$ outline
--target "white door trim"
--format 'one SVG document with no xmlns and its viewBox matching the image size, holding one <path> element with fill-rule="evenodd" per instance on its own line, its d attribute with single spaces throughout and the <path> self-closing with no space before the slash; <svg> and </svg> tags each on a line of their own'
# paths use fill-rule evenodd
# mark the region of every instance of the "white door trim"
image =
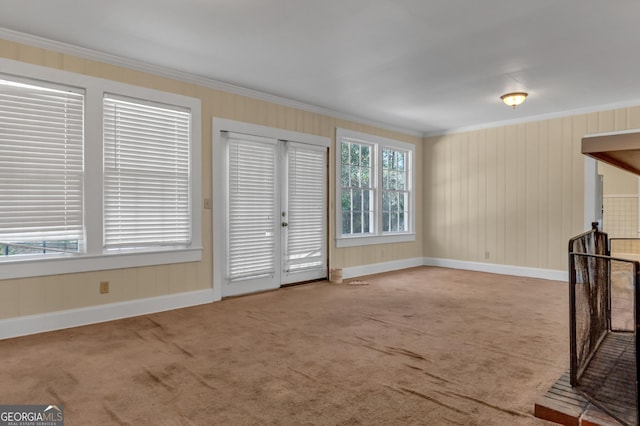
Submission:
<svg viewBox="0 0 640 426">
<path fill-rule="evenodd" d="M 600 216 L 596 200 L 596 190 L 598 177 L 597 166 L 597 160 L 587 156 L 585 156 L 584 165 L 584 226 L 583 231 L 587 231 L 591 229 L 591 223 Z M 602 225 L 600 222 L 600 229 Z"/>
</svg>

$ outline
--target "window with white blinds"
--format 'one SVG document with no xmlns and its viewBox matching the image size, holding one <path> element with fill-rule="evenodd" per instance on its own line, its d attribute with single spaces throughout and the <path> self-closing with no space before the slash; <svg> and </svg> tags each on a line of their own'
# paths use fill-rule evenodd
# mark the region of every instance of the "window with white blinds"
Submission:
<svg viewBox="0 0 640 426">
<path fill-rule="evenodd" d="M 201 236 L 201 101 L 196 98 L 45 67 L 0 58 L 0 279 L 8 279 L 199 261 L 202 255 Z"/>
<path fill-rule="evenodd" d="M 40 253 L 45 254 L 77 250 L 83 246 L 84 235 L 83 212 L 83 143 L 84 93 L 79 90 L 66 87 L 6 79 L 0 78 L 0 243 L 1 255 Z"/>
<path fill-rule="evenodd" d="M 103 187 L 104 211 L 104 247 L 109 248 L 166 246 L 171 245 L 188 245 L 191 239 L 190 188 L 190 112 L 181 108 L 175 108 L 106 94 L 103 101 L 104 151 Z"/>
<path fill-rule="evenodd" d="M 243 135 L 228 133 L 228 166 L 229 170 L 228 205 L 228 279 L 232 280 L 274 274 L 275 261 L 276 233 L 274 218 L 276 211 L 276 175 L 277 141 Z"/>
</svg>

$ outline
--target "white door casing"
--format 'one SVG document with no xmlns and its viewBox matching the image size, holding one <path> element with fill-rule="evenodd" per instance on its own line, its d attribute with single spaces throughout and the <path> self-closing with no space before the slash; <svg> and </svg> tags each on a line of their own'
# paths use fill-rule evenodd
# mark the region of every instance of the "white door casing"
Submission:
<svg viewBox="0 0 640 426">
<path fill-rule="evenodd" d="M 325 278 L 327 274 L 327 151 L 330 142 L 328 138 L 277 129 L 229 120 L 213 118 L 213 147 L 212 151 L 213 171 L 212 182 L 214 199 L 212 220 L 213 230 L 213 282 L 215 299 L 277 288 L 281 285 L 319 278 Z"/>
</svg>

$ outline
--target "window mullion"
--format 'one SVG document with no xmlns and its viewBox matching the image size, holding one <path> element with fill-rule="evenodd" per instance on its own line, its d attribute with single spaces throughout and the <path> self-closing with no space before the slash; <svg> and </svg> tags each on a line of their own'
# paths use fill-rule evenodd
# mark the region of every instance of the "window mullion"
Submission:
<svg viewBox="0 0 640 426">
<path fill-rule="evenodd" d="M 89 170 L 91 174 L 91 179 L 84 179 L 84 188 L 86 235 L 86 253 L 91 254 L 101 254 L 103 245 L 102 225 L 103 221 L 102 202 L 103 188 L 102 143 L 85 143 L 85 171 Z M 85 141 L 102 141 L 103 120 L 102 115 L 102 93 L 95 90 L 87 92 L 85 108 Z"/>
<path fill-rule="evenodd" d="M 383 190 L 382 185 L 383 181 L 382 176 L 383 172 L 382 149 L 377 143 L 375 146 L 375 165 L 374 163 L 376 177 L 374 195 L 375 203 L 374 220 L 374 224 L 376 232 L 376 235 L 382 235 L 383 224 L 382 217 L 383 217 L 382 210 L 383 204 L 382 200 L 383 196 Z"/>
</svg>

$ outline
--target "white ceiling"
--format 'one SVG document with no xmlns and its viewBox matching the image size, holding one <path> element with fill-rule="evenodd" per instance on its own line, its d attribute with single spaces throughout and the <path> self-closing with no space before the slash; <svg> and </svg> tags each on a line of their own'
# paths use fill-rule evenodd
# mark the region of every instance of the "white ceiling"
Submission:
<svg viewBox="0 0 640 426">
<path fill-rule="evenodd" d="M 640 104 L 640 0 L 324 0 L 3 0 L 0 4 L 0 27 L 152 64 L 310 104 L 408 130 L 429 134 L 459 129 L 614 105 Z M 498 96 L 509 91 L 527 91 L 531 96 L 515 111 L 501 103 Z"/>
</svg>

